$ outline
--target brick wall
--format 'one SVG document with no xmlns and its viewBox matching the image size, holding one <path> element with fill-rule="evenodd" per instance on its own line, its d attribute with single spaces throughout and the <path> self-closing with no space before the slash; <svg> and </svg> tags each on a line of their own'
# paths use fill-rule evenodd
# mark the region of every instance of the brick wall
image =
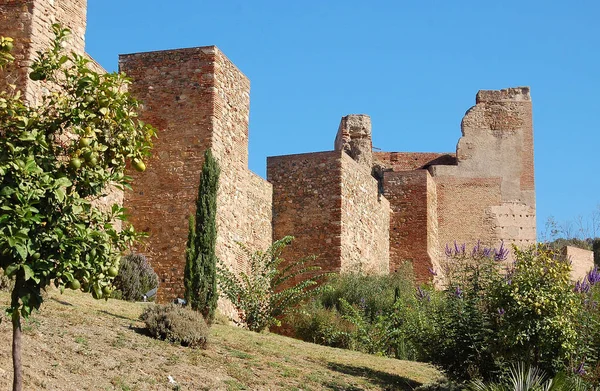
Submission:
<svg viewBox="0 0 600 391">
<path fill-rule="evenodd" d="M 188 228 L 187 219 L 194 211 L 200 173 L 205 149 L 211 148 L 222 169 L 217 198 L 217 256 L 236 271 L 246 268 L 246 259 L 236 242 L 241 242 L 254 249 L 263 249 L 271 243 L 271 185 L 248 170 L 249 81 L 215 46 L 205 47 L 134 54 L 120 56 L 120 69 L 134 79 L 129 91 L 144 103 L 142 119 L 160 129 L 147 170 L 143 174 L 132 172 L 135 192 L 126 194 L 124 204 L 130 210 L 133 225 L 149 233 L 148 245 L 145 250 L 161 279 L 159 300 L 164 301 L 183 295 L 183 272 L 185 265 L 185 248 Z M 222 302 L 221 307 L 227 312 L 227 304 Z"/>
<path fill-rule="evenodd" d="M 428 268 L 433 267 L 432 259 L 429 253 L 430 244 L 436 240 L 437 233 L 436 229 L 437 221 L 433 222 L 430 216 L 435 216 L 435 212 L 430 205 L 436 201 L 435 184 L 430 180 L 430 176 L 427 170 L 412 170 L 414 171 L 384 172 L 384 196 L 389 200 L 392 212 L 390 223 L 390 271 L 395 272 L 401 269 L 401 264 L 406 261 L 411 261 L 417 280 L 425 280 L 429 278 Z"/>
<path fill-rule="evenodd" d="M 501 178 L 476 178 L 440 177 L 435 179 L 437 191 L 437 208 L 440 254 L 444 254 L 443 249 L 446 244 L 452 245 L 455 241 L 460 244 L 465 243 L 469 246 L 475 245 L 479 239 L 482 244 L 496 246 L 500 240 L 495 229 L 494 218 L 492 211 L 493 207 L 501 204 Z"/>
<path fill-rule="evenodd" d="M 389 273 L 390 267 L 389 258 L 390 236 L 390 204 L 386 198 L 378 194 L 378 185 L 368 168 L 352 159 L 349 155 L 343 153 L 341 157 L 342 164 L 341 169 L 341 268 L 342 272 L 354 271 L 379 274 L 384 273 Z"/>
<path fill-rule="evenodd" d="M 373 154 L 375 162 L 385 169 L 390 169 L 394 171 L 406 171 L 426 168 L 431 165 L 456 165 L 456 158 L 454 153 L 422 153 L 400 152 L 375 152 Z"/>
<path fill-rule="evenodd" d="M 286 235 L 292 235 L 297 238 L 285 254 L 288 259 L 297 259 L 310 255 L 318 255 L 317 264 L 327 271 L 339 271 L 341 267 L 341 170 L 342 164 L 340 151 L 326 152 L 270 157 L 267 160 L 267 179 L 273 186 L 273 239 L 277 240 Z"/>
<path fill-rule="evenodd" d="M 28 78 L 30 64 L 36 56 L 36 52 L 47 48 L 53 38 L 51 27 L 52 23 L 59 23 L 71 29 L 73 34 L 67 42 L 66 49 L 83 54 L 85 44 L 86 14 L 87 0 L 57 0 L 53 2 L 40 0 L 0 0 L 0 35 L 13 37 L 14 41 L 13 55 L 16 61 L 0 78 L 0 88 L 6 89 L 7 84 L 15 84 L 27 102 L 34 103 L 38 102 L 43 92 L 43 83 L 32 82 Z"/>
</svg>

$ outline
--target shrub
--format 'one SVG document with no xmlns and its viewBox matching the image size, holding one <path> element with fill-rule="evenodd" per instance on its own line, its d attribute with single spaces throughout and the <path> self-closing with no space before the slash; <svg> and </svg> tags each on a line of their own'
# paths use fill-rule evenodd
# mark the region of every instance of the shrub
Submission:
<svg viewBox="0 0 600 391">
<path fill-rule="evenodd" d="M 483 247 L 479 243 L 471 249 L 456 243 L 452 246 L 446 246 L 446 259 L 442 263 L 442 271 L 446 281 L 445 287 L 441 292 L 419 286 L 415 294 L 416 304 L 408 309 L 413 314 L 406 317 L 409 323 L 406 327 L 411 341 L 416 347 L 421 360 L 431 362 L 443 368 L 451 379 L 461 381 L 479 377 L 488 378 L 497 368 L 493 353 L 494 345 L 494 332 L 492 328 L 492 320 L 495 314 L 489 311 L 487 300 L 488 293 L 500 278 L 501 263 L 507 258 L 507 251 L 501 246 L 497 249 Z"/>
<path fill-rule="evenodd" d="M 112 296 L 120 299 L 131 301 L 138 301 L 143 299 L 144 294 L 153 289 L 158 287 L 158 277 L 143 254 L 132 253 L 123 257 L 120 262 L 119 272 L 114 281 L 115 291 Z"/>
<path fill-rule="evenodd" d="M 386 275 L 367 275 L 356 273 L 341 274 L 331 278 L 327 285 L 327 289 L 323 290 L 319 297 L 322 304 L 325 308 L 334 308 L 340 311 L 342 306 L 341 299 L 353 306 L 359 306 L 363 311 L 369 320 L 374 320 L 379 315 L 390 312 L 398 298 L 411 296 L 414 289 L 411 266 L 407 263 L 402 266 L 402 270 L 397 273 Z"/>
<path fill-rule="evenodd" d="M 288 317 L 287 322 L 292 328 L 295 337 L 305 341 L 338 348 L 351 349 L 353 345 L 350 337 L 355 328 L 353 324 L 341 316 L 336 309 L 328 309 L 323 307 L 319 300 L 313 299 L 308 302 L 295 311 Z"/>
<path fill-rule="evenodd" d="M 333 277 L 319 294 L 311 301 L 303 305 L 288 318 L 287 323 L 292 327 L 294 336 L 303 340 L 324 345 L 343 348 L 404 359 L 415 359 L 414 349 L 407 337 L 404 327 L 406 323 L 405 316 L 410 315 L 405 309 L 407 301 L 412 300 L 414 285 L 408 263 L 404 272 L 391 275 L 364 275 L 355 273 L 345 274 Z"/>
<path fill-rule="evenodd" d="M 574 289 L 570 277 L 570 262 L 560 253 L 550 249 L 541 243 L 526 250 L 515 249 L 515 261 L 503 279 L 499 280 L 489 295 L 489 311 L 497 310 L 499 314 L 495 319 L 496 337 L 500 347 L 497 354 L 507 362 L 522 361 L 529 365 L 537 367 L 552 375 L 569 367 L 570 358 L 576 353 L 578 336 L 576 321 L 581 308 L 581 301 Z"/>
<path fill-rule="evenodd" d="M 242 244 L 238 243 L 248 258 L 249 273 L 241 272 L 237 276 L 227 266 L 221 263 L 217 270 L 219 285 L 224 296 L 231 301 L 238 311 L 242 323 L 251 330 L 260 332 L 272 325 L 280 325 L 278 318 L 286 314 L 299 303 L 313 295 L 317 294 L 321 289 L 315 287 L 317 280 L 327 275 L 319 274 L 307 277 L 307 273 L 320 270 L 319 266 L 306 266 L 306 262 L 313 261 L 315 257 L 311 256 L 295 261 L 286 262 L 281 256 L 282 250 L 293 241 L 293 237 L 287 236 L 275 242 L 265 251 L 252 252 Z"/>
<path fill-rule="evenodd" d="M 185 346 L 205 348 L 207 342 L 209 330 L 204 319 L 200 313 L 174 304 L 166 305 L 153 305 L 146 308 L 140 317 L 144 321 L 149 332 L 153 337 L 165 340 Z"/>
</svg>

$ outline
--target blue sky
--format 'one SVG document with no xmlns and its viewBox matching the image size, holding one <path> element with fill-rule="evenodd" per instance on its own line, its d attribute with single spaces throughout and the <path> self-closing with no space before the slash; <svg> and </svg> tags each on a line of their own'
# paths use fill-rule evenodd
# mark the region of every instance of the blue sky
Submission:
<svg viewBox="0 0 600 391">
<path fill-rule="evenodd" d="M 599 154 L 600 142 L 600 22 L 600 3 L 582 0 L 574 2 L 505 0 L 500 2 L 478 1 L 339 1 L 335 0 L 275 1 L 221 1 L 88 0 L 87 51 L 109 71 L 117 70 L 118 54 L 196 46 L 216 45 L 251 79 L 250 169 L 265 177 L 266 156 L 327 150 L 331 150 L 340 118 L 351 113 L 366 113 L 372 117 L 374 146 L 387 151 L 454 152 L 460 135 L 460 122 L 466 110 L 474 105 L 476 91 L 526 85 L 531 87 L 533 105 L 538 227 L 539 232 L 550 215 L 562 222 L 591 214 L 600 204 Z"/>
</svg>

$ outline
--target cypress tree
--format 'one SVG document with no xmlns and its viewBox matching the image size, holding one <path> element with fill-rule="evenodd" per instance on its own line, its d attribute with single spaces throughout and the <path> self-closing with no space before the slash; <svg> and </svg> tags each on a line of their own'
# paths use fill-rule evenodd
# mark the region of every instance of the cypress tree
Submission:
<svg viewBox="0 0 600 391">
<path fill-rule="evenodd" d="M 190 215 L 188 241 L 186 251 L 186 265 L 184 275 L 185 297 L 191 308 L 202 313 L 205 319 L 209 324 L 213 320 L 218 298 L 216 274 L 216 239 L 217 235 L 216 224 L 216 203 L 220 169 L 218 164 L 209 148 L 205 153 L 204 163 L 202 168 L 196 203 L 196 211 L 195 218 Z"/>
</svg>

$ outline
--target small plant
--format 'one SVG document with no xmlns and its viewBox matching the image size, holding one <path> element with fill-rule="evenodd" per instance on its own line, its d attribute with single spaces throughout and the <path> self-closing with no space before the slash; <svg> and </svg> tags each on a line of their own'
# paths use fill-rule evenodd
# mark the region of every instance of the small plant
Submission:
<svg viewBox="0 0 600 391">
<path fill-rule="evenodd" d="M 352 349 L 353 344 L 350 336 L 351 336 L 355 328 L 353 324 L 347 320 L 343 318 L 335 308 L 328 309 L 323 307 L 317 297 L 303 305 L 296 311 L 292 312 L 286 321 L 292 328 L 294 337 L 301 339 L 305 341 L 338 348 Z"/>
<path fill-rule="evenodd" d="M 207 344 L 209 329 L 204 319 L 200 313 L 187 308 L 172 304 L 166 305 L 153 305 L 146 308 L 139 318 L 144 321 L 149 332 L 153 337 L 171 342 L 180 344 L 184 346 L 204 348 Z"/>
<path fill-rule="evenodd" d="M 144 255 L 137 253 L 131 253 L 122 258 L 120 264 L 117 276 L 115 277 L 114 284 L 116 291 L 112 293 L 114 297 L 129 301 L 138 301 L 143 299 L 144 294 L 153 289 L 158 287 L 158 277 Z"/>
<path fill-rule="evenodd" d="M 576 376 L 568 376 L 561 372 L 551 378 L 541 369 L 534 367 L 528 367 L 521 363 L 511 367 L 509 372 L 504 376 L 498 382 L 486 383 L 480 380 L 472 381 L 467 389 L 469 391 L 592 391 L 593 387 L 587 384 L 580 378 Z"/>
<path fill-rule="evenodd" d="M 320 270 L 319 266 L 307 266 L 306 263 L 316 258 L 311 256 L 287 263 L 281 256 L 283 250 L 293 241 L 293 237 L 287 236 L 275 242 L 265 251 L 252 252 L 242 244 L 238 243 L 249 259 L 249 273 L 240 272 L 239 276 L 235 274 L 224 264 L 220 263 L 217 270 L 219 283 L 223 296 L 230 300 L 236 308 L 243 324 L 251 330 L 259 332 L 275 324 L 280 325 L 278 318 L 286 314 L 294 307 L 302 301 L 319 292 L 321 288 L 314 288 L 318 280 L 327 275 L 320 274 L 295 282 L 300 277 L 308 273 Z"/>
</svg>

